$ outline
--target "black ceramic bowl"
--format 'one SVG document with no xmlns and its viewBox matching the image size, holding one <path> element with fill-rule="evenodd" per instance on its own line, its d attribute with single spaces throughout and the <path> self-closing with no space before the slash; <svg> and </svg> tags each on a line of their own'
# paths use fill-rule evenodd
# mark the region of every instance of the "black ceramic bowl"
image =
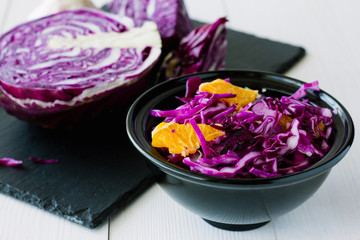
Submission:
<svg viewBox="0 0 360 240">
<path fill-rule="evenodd" d="M 354 127 L 351 117 L 345 108 L 335 98 L 323 91 L 317 93 L 309 92 L 307 97 L 315 105 L 336 110 L 337 114 L 333 117 L 336 127 L 336 137 L 329 153 L 319 162 L 305 170 L 289 175 L 263 179 L 239 179 L 212 177 L 192 172 L 181 168 L 169 162 L 156 151 L 151 145 L 151 129 L 163 119 L 151 117 L 150 109 L 173 109 L 178 105 L 175 96 L 185 96 L 185 83 L 189 76 L 198 76 L 204 81 L 211 81 L 217 78 L 229 78 L 233 84 L 258 90 L 268 96 L 292 95 L 304 82 L 284 76 L 270 73 L 253 71 L 216 71 L 196 74 L 177 78 L 158 85 L 145 92 L 130 108 L 127 118 L 127 132 L 132 142 L 139 151 L 147 158 L 159 184 L 171 197 L 187 209 L 203 218 L 207 222 L 217 227 L 230 230 L 247 230 L 262 226 L 269 221 L 294 209 L 311 197 L 323 183 L 332 169 L 347 153 L 352 143 L 354 136 Z"/>
</svg>

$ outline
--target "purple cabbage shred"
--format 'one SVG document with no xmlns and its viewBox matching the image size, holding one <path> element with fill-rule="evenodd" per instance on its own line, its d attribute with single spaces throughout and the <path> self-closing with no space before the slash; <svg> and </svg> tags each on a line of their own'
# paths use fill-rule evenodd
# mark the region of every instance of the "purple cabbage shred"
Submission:
<svg viewBox="0 0 360 240">
<path fill-rule="evenodd" d="M 225 61 L 227 42 L 227 35 L 226 37 L 227 30 L 225 24 L 228 20 L 225 18 L 220 18 L 212 24 L 205 24 L 192 30 L 191 32 L 181 39 L 180 43 L 177 48 L 172 51 L 165 57 L 160 70 L 159 81 L 163 81 L 169 79 L 180 76 L 205 71 L 220 70 L 225 68 Z"/>
<path fill-rule="evenodd" d="M 0 165 L 14 167 L 18 166 L 23 165 L 23 162 L 20 160 L 15 160 L 14 158 L 10 158 L 4 157 L 6 158 L 0 158 Z"/>
<path fill-rule="evenodd" d="M 34 157 L 29 157 L 29 160 L 36 163 L 57 163 L 60 162 L 56 159 L 45 159 Z"/>
</svg>

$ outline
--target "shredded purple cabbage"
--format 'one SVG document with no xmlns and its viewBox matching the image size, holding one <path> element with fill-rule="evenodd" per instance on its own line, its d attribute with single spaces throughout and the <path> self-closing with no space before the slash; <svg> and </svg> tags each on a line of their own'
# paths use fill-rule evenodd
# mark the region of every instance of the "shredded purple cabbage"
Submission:
<svg viewBox="0 0 360 240">
<path fill-rule="evenodd" d="M 8 158 L 4 157 L 6 158 L 0 158 L 0 165 L 14 167 L 22 165 L 24 163 L 20 160 L 16 160 L 13 158 Z"/>
<path fill-rule="evenodd" d="M 263 178 L 280 176 L 303 170 L 320 160 L 330 150 L 332 138 L 334 134 L 334 123 L 332 119 L 333 112 L 329 109 L 313 106 L 306 98 L 307 90 L 320 91 L 318 82 L 304 84 L 292 96 L 282 96 L 281 99 L 262 96 L 246 106 L 241 112 L 236 112 L 236 105 L 228 106 L 221 98 L 234 97 L 234 94 L 212 94 L 205 92 L 196 92 L 200 84 L 198 79 L 188 79 L 186 97 L 178 98 L 184 104 L 173 110 L 151 110 L 152 116 L 165 118 L 164 122 L 190 123 L 193 127 L 200 140 L 201 148 L 197 153 L 184 157 L 159 149 L 170 161 L 189 170 L 212 176 L 242 178 Z M 198 128 L 197 123 L 207 124 L 215 128 L 225 131 L 224 135 L 208 143 Z"/>
<path fill-rule="evenodd" d="M 160 71 L 159 81 L 163 81 L 171 78 L 203 71 L 219 70 L 225 68 L 225 61 L 227 42 L 227 38 L 226 34 L 227 32 L 225 24 L 227 22 L 226 18 L 220 18 L 212 24 L 205 24 L 191 31 L 189 34 L 182 38 L 178 48 L 169 53 L 165 58 L 162 64 Z"/>
<path fill-rule="evenodd" d="M 29 157 L 29 160 L 36 163 L 57 163 L 60 162 L 56 159 L 45 159 L 34 157 Z"/>
</svg>

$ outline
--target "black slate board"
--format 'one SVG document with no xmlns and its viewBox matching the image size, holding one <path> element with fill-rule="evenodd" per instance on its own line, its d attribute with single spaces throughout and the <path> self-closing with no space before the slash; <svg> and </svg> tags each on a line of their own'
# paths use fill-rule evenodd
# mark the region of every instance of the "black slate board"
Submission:
<svg viewBox="0 0 360 240">
<path fill-rule="evenodd" d="M 23 166 L 14 168 L 6 167 L 0 167 L 0 191 L 4 193 L 27 202 L 90 228 L 98 226 L 113 213 L 119 210 L 151 184 L 153 180 L 141 155 L 137 152 L 128 139 L 125 129 L 124 117 L 119 117 L 117 122 L 111 120 L 70 131 L 49 130 L 34 126 L 8 115 L 4 110 L 0 107 L 0 157 L 11 157 L 23 161 Z M 59 163 L 35 163 L 28 160 L 29 157 L 34 157 L 48 159 L 57 159 Z"/>
<path fill-rule="evenodd" d="M 115 121 L 92 125 L 88 128 L 78 129 L 74 132 L 47 130 L 28 124 L 9 115 L 0 107 L 0 157 L 10 157 L 24 161 L 24 166 L 14 168 L 0 166 L 0 191 L 6 194 L 29 203 L 70 220 L 90 228 L 95 228 L 115 212 L 123 208 L 140 193 L 154 182 L 143 158 L 130 143 L 126 134 L 124 116 Z M 229 30 L 228 36 L 227 69 L 254 69 L 282 73 L 286 71 L 302 57 L 305 52 L 303 48 L 256 37 L 248 34 Z M 44 164 L 37 164 L 27 160 L 31 156 L 41 158 L 56 158 L 60 163 Z"/>
<path fill-rule="evenodd" d="M 237 69 L 258 70 L 279 73 L 284 73 L 288 70 L 305 55 L 305 50 L 301 47 L 295 47 L 291 45 L 262 38 L 257 37 L 253 35 L 229 30 L 228 33 L 228 43 L 226 61 L 226 69 L 233 70 Z"/>
</svg>

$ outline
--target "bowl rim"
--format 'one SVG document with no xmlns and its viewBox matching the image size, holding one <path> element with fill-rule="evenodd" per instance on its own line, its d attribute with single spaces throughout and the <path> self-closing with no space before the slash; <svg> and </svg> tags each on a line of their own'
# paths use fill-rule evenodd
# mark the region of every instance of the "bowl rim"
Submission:
<svg viewBox="0 0 360 240">
<path fill-rule="evenodd" d="M 311 166 L 301 171 L 290 174 L 275 177 L 243 179 L 239 178 L 226 178 L 207 175 L 190 171 L 182 168 L 172 163 L 155 157 L 142 147 L 139 139 L 132 129 L 133 125 L 132 119 L 136 107 L 142 99 L 164 85 L 167 85 L 175 80 L 181 81 L 183 79 L 187 79 L 190 77 L 200 76 L 208 74 L 212 74 L 219 75 L 228 73 L 239 74 L 258 74 L 272 77 L 281 78 L 281 81 L 289 83 L 295 83 L 300 86 L 306 82 L 281 74 L 270 72 L 255 70 L 240 69 L 238 70 L 223 70 L 200 72 L 182 76 L 167 80 L 152 87 L 139 96 L 129 109 L 126 118 L 126 128 L 128 136 L 132 143 L 142 155 L 143 155 L 155 165 L 168 174 L 190 181 L 205 184 L 212 184 L 216 183 L 221 184 L 241 186 L 252 185 L 266 185 L 273 183 L 286 184 L 292 182 L 296 182 L 315 177 L 329 170 L 341 160 L 350 148 L 354 139 L 355 132 L 354 124 L 350 115 L 346 108 L 336 99 L 325 91 L 321 90 L 320 92 L 326 95 L 339 106 L 344 113 L 349 124 L 347 131 L 347 136 L 344 144 L 339 147 L 335 154 L 330 156 L 328 154 L 323 158 L 328 158 L 330 159 L 319 165 L 314 164 Z M 151 145 L 150 148 L 154 149 Z"/>
</svg>

